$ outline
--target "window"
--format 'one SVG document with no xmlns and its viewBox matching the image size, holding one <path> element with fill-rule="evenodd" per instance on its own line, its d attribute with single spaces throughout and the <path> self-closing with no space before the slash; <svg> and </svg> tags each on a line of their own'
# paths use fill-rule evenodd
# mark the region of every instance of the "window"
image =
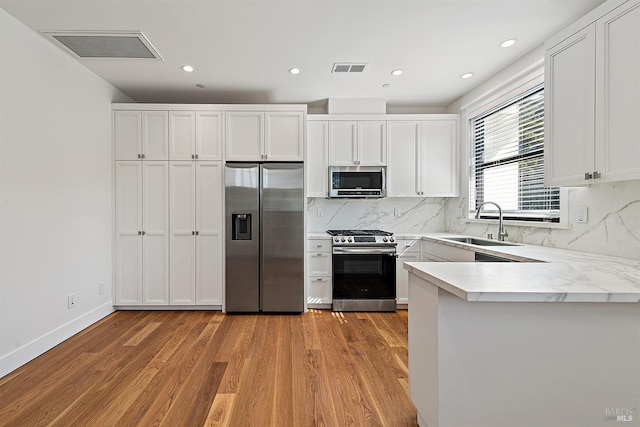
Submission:
<svg viewBox="0 0 640 427">
<path fill-rule="evenodd" d="M 544 187 L 544 90 L 542 86 L 538 86 L 532 90 L 493 109 L 471 119 L 472 155 L 472 166 L 470 176 L 470 211 L 474 213 L 483 202 L 490 201 L 499 204 L 503 211 L 504 219 L 525 221 L 560 222 L 560 192 L 557 187 L 551 188 Z M 498 210 L 492 205 L 485 205 L 480 218 L 497 218 Z"/>
</svg>

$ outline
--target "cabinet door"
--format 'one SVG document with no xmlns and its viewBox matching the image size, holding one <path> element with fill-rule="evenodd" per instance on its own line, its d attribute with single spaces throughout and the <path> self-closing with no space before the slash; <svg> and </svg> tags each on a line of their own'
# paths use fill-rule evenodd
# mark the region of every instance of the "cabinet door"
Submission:
<svg viewBox="0 0 640 427">
<path fill-rule="evenodd" d="M 597 61 L 597 98 L 596 111 L 597 135 L 596 170 L 600 172 L 603 181 L 615 181 L 640 178 L 640 89 L 640 1 L 634 0 L 606 15 L 596 23 L 597 45 L 596 55 Z"/>
<path fill-rule="evenodd" d="M 408 290 L 409 272 L 404 267 L 405 262 L 420 262 L 420 253 L 408 252 L 397 257 L 396 264 L 396 299 L 398 304 L 408 304 Z"/>
<path fill-rule="evenodd" d="M 196 148 L 195 152 L 198 160 L 222 160 L 222 111 L 200 111 L 196 113 Z"/>
<path fill-rule="evenodd" d="M 589 26 L 547 51 L 545 65 L 545 186 L 562 186 L 586 184 L 585 173 L 594 171 L 595 115 L 595 24 Z"/>
<path fill-rule="evenodd" d="M 170 142 L 170 160 L 190 160 L 195 159 L 196 123 L 196 116 L 194 111 L 170 111 L 169 116 Z"/>
<path fill-rule="evenodd" d="M 196 258 L 195 262 L 196 276 L 195 280 L 196 288 L 196 303 L 202 305 L 222 305 L 222 284 L 223 280 L 222 273 L 222 247 L 223 243 L 222 232 L 222 196 L 223 192 L 222 175 L 222 162 L 197 161 L 196 166 L 196 213 Z"/>
<path fill-rule="evenodd" d="M 359 121 L 357 136 L 358 140 L 357 149 L 357 161 L 359 165 L 386 165 L 387 150 L 386 129 L 386 121 Z"/>
<path fill-rule="evenodd" d="M 169 290 L 169 183 L 169 171 L 168 162 L 162 161 L 150 162 L 143 162 L 143 234 L 142 238 L 143 244 L 143 304 L 164 305 L 168 304 Z"/>
<path fill-rule="evenodd" d="M 311 121 L 307 123 L 307 159 L 305 164 L 306 168 L 307 178 L 306 187 L 307 197 L 328 197 L 328 121 Z"/>
<path fill-rule="evenodd" d="M 329 121 L 329 165 L 334 166 L 351 166 L 356 164 L 357 158 L 357 121 Z"/>
<path fill-rule="evenodd" d="M 138 305 L 142 303 L 143 264 L 142 259 L 143 254 L 142 243 L 142 214 L 143 210 L 142 203 L 142 162 L 121 161 L 116 163 L 115 167 L 116 185 L 116 198 L 115 202 L 116 214 L 116 240 L 115 305 Z"/>
<path fill-rule="evenodd" d="M 457 134 L 458 124 L 456 120 L 423 121 L 422 128 L 422 140 L 420 157 L 421 163 L 419 168 L 421 188 L 421 194 L 430 197 L 458 196 L 458 139 Z"/>
<path fill-rule="evenodd" d="M 196 162 L 170 162 L 170 181 L 170 274 L 170 304 L 175 305 L 195 305 L 195 170 Z"/>
<path fill-rule="evenodd" d="M 289 111 L 287 112 L 265 112 L 265 138 L 264 159 L 271 161 L 303 161 L 304 155 L 304 114 L 300 111 Z"/>
<path fill-rule="evenodd" d="M 168 112 L 164 111 L 144 111 L 141 113 L 142 135 L 142 152 L 144 160 L 168 160 Z"/>
<path fill-rule="evenodd" d="M 115 150 L 115 160 L 139 160 L 142 153 L 141 111 L 114 111 L 114 128 Z"/>
<path fill-rule="evenodd" d="M 263 154 L 262 149 L 264 145 L 264 112 L 231 111 L 225 113 L 226 121 L 225 125 L 226 141 L 226 159 L 232 161 L 261 161 Z"/>
<path fill-rule="evenodd" d="M 390 121 L 387 123 L 388 143 L 389 153 L 388 153 L 387 176 L 387 196 L 392 197 L 404 197 L 419 196 L 417 181 L 418 177 L 418 156 L 419 152 L 418 148 L 421 142 L 421 122 L 417 121 Z"/>
</svg>

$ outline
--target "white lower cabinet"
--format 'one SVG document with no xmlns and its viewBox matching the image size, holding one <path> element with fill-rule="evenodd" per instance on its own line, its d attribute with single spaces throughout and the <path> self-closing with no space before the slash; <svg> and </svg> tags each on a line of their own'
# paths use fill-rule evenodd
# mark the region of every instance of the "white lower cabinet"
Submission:
<svg viewBox="0 0 640 427">
<path fill-rule="evenodd" d="M 222 305 L 222 190 L 222 163 L 215 161 L 177 161 L 170 163 L 170 215 L 171 221 L 170 244 L 170 282 L 169 293 L 171 305 Z"/>
<path fill-rule="evenodd" d="M 168 179 L 169 175 L 168 162 L 162 161 L 118 161 L 115 166 L 116 186 L 116 250 L 115 305 L 168 305 L 169 271 L 169 230 Z"/>
<path fill-rule="evenodd" d="M 307 303 L 310 308 L 324 308 L 332 303 L 332 244 L 331 240 L 328 236 L 327 238 L 307 239 Z"/>
<path fill-rule="evenodd" d="M 421 243 L 420 239 L 397 239 L 397 246 L 396 275 L 396 298 L 397 304 L 400 308 L 404 308 L 408 303 L 408 284 L 409 274 L 407 270 L 405 270 L 403 264 L 406 262 L 419 262 L 421 259 Z"/>
</svg>

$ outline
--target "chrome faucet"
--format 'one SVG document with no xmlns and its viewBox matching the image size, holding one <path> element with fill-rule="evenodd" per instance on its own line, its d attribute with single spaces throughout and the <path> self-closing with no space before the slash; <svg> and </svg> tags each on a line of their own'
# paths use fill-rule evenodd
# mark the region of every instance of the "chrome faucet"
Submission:
<svg viewBox="0 0 640 427">
<path fill-rule="evenodd" d="M 476 212 L 475 216 L 476 220 L 480 218 L 480 214 L 483 207 L 488 204 L 491 204 L 496 206 L 499 212 L 499 221 L 498 228 L 499 226 L 498 235 L 498 241 L 504 241 L 504 238 L 508 236 L 508 234 L 503 224 L 503 216 L 501 207 L 497 203 L 489 201 L 484 201 L 486 202 L 481 203 Z"/>
</svg>

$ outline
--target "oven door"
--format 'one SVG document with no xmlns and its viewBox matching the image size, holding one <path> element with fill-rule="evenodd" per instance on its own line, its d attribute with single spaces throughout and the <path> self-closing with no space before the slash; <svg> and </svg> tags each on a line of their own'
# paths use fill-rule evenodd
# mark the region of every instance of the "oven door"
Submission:
<svg viewBox="0 0 640 427">
<path fill-rule="evenodd" d="M 333 311 L 396 311 L 396 251 L 395 247 L 333 247 L 333 298 L 332 305 Z"/>
</svg>

